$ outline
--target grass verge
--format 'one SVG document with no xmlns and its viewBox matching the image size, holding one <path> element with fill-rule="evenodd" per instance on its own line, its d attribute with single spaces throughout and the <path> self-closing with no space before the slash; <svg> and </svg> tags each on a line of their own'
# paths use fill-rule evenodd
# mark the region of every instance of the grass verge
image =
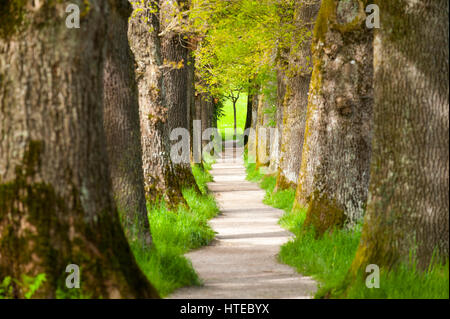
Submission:
<svg viewBox="0 0 450 319">
<path fill-rule="evenodd" d="M 436 264 L 424 272 L 417 269 L 414 264 L 408 265 L 403 263 L 392 271 L 387 272 L 382 269 L 380 271 L 380 288 L 376 289 L 368 289 L 365 284 L 365 279 L 355 281 L 352 285 L 348 286 L 348 290 L 343 294 L 334 288 L 329 291 L 332 298 L 362 299 L 449 299 L 449 265 L 448 261 L 444 264 Z"/>
<path fill-rule="evenodd" d="M 183 189 L 183 195 L 188 204 L 189 208 L 180 207 L 176 210 L 169 210 L 164 202 L 148 204 L 149 219 L 153 240 L 153 248 L 149 251 L 144 251 L 135 245 L 131 245 L 137 261 L 143 271 L 163 298 L 178 288 L 186 286 L 200 285 L 201 283 L 190 261 L 183 256 L 188 251 L 210 243 L 216 234 L 209 226 L 207 221 L 216 215 L 219 210 L 214 198 L 207 190 L 206 183 L 212 180 L 211 175 L 199 165 L 194 165 L 192 169 L 197 183 L 203 194 L 199 194 L 192 188 Z M 207 162 L 204 167 L 210 168 L 211 163 Z"/>
<path fill-rule="evenodd" d="M 294 239 L 283 245 L 279 254 L 280 261 L 293 267 L 301 274 L 311 276 L 319 282 L 319 288 L 315 297 L 359 299 L 419 299 L 428 298 L 435 299 L 440 298 L 449 299 L 449 263 L 443 264 L 437 264 L 424 272 L 418 271 L 414 265 L 402 265 L 390 272 L 380 271 L 380 288 L 367 288 L 365 282 L 365 276 L 360 276 L 361 280 L 356 280 L 350 285 L 345 285 L 348 272 L 355 255 L 360 239 L 362 225 L 357 225 L 354 230 L 344 229 L 338 229 L 317 239 L 313 229 L 305 229 L 303 225 L 306 215 L 306 210 L 292 211 L 295 195 L 295 190 L 285 190 L 274 192 L 276 181 L 274 176 L 261 174 L 254 163 L 248 163 L 246 154 L 244 154 L 248 180 L 259 183 L 260 187 L 267 191 L 264 200 L 265 204 L 284 210 L 285 213 L 279 222 L 281 226 L 290 231 L 295 235 Z M 347 288 L 343 294 L 342 286 Z"/>
</svg>

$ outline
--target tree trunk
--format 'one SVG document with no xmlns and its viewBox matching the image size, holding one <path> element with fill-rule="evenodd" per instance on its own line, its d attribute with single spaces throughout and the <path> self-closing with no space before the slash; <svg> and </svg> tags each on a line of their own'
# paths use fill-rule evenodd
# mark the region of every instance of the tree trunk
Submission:
<svg viewBox="0 0 450 319">
<path fill-rule="evenodd" d="M 284 124 L 281 139 L 281 151 L 279 168 L 277 177 L 276 190 L 281 189 L 296 188 L 299 174 L 302 156 L 308 99 L 308 94 L 311 76 L 312 63 L 311 62 L 311 40 L 307 33 L 312 32 L 313 27 L 320 5 L 320 0 L 308 1 L 310 2 L 297 1 L 298 5 L 295 10 L 294 19 L 296 27 L 299 31 L 294 38 L 288 58 L 288 67 L 286 71 L 286 85 L 283 103 L 283 120 Z"/>
<path fill-rule="evenodd" d="M 252 107 L 253 93 L 248 93 L 247 104 L 246 120 L 245 125 L 244 132 L 246 132 L 251 128 L 252 120 Z M 244 137 L 244 145 L 248 145 L 249 138 L 249 134 L 245 134 Z"/>
<path fill-rule="evenodd" d="M 211 123 L 210 104 L 211 103 L 210 98 L 208 94 L 200 94 L 199 105 L 199 109 L 201 116 L 201 121 L 202 121 L 201 125 L 201 129 L 202 133 L 207 129 L 209 128 Z M 202 150 L 208 143 L 208 141 L 202 139 Z"/>
<path fill-rule="evenodd" d="M 188 75 L 187 84 L 188 82 L 187 88 L 187 92 L 188 116 L 187 120 L 191 144 L 190 142 L 190 155 L 191 161 L 194 161 L 193 153 L 194 141 L 194 130 L 193 121 L 195 117 L 195 58 L 192 54 L 192 47 L 188 53 L 187 60 Z"/>
<path fill-rule="evenodd" d="M 305 142 L 302 153 L 302 160 L 296 197 L 297 205 L 308 207 L 305 225 L 313 225 L 319 235 L 333 226 L 352 225 L 362 218 L 367 196 L 371 148 L 373 91 L 372 84 L 373 66 L 372 33 L 365 25 L 365 2 L 353 0 L 349 1 L 327 0 L 322 2 L 315 27 L 312 49 L 314 67 L 310 86 L 305 135 Z"/>
<path fill-rule="evenodd" d="M 257 137 L 256 154 L 256 167 L 268 166 L 270 162 L 270 127 L 268 127 L 268 123 L 270 119 L 270 115 L 267 111 L 271 108 L 267 94 L 262 93 L 259 98 L 258 105 L 257 118 L 256 133 Z"/>
<path fill-rule="evenodd" d="M 277 69 L 277 90 L 276 113 L 276 118 L 275 116 L 276 126 L 274 131 L 273 129 L 273 135 L 271 136 L 270 159 L 269 172 L 272 174 L 278 174 L 281 157 L 281 146 L 283 126 L 283 102 L 286 89 L 286 78 L 284 73 L 281 69 Z"/>
<path fill-rule="evenodd" d="M 115 0 L 116 6 L 112 8 L 109 17 L 107 41 L 107 51 L 104 74 L 104 126 L 106 137 L 106 142 L 114 195 L 126 236 L 130 242 L 137 241 L 145 247 L 149 247 L 151 243 L 151 238 L 147 213 L 143 176 L 142 161 L 141 133 L 139 123 L 139 114 L 138 93 L 134 73 L 134 60 L 128 44 L 127 32 L 128 18 L 131 12 L 131 7 L 127 0 Z"/>
<path fill-rule="evenodd" d="M 255 92 L 252 96 L 252 104 L 251 102 L 252 108 L 252 114 L 251 129 L 249 133 L 248 150 L 248 162 L 251 163 L 256 163 L 257 143 L 257 133 L 258 113 L 259 99 L 260 97 L 259 92 L 259 88 L 255 88 Z"/>
<path fill-rule="evenodd" d="M 236 140 L 237 134 L 237 126 L 236 109 L 236 103 L 237 101 L 233 99 L 232 104 L 233 102 L 233 110 L 234 126 L 234 133 L 233 140 Z"/>
<path fill-rule="evenodd" d="M 213 97 L 212 98 L 212 105 L 211 103 L 212 111 L 212 119 L 211 124 L 212 128 L 218 129 L 217 128 L 217 122 L 218 118 L 217 115 L 217 111 L 219 100 Z"/>
<path fill-rule="evenodd" d="M 202 163 L 203 158 L 202 157 L 202 151 L 204 143 L 202 140 L 202 135 L 204 123 L 203 121 L 202 106 L 204 95 L 200 93 L 196 93 L 195 98 L 195 103 L 193 119 L 195 121 L 197 121 L 197 131 L 193 136 L 193 157 L 197 163 L 198 162 Z"/>
<path fill-rule="evenodd" d="M 0 266 L 1 281 L 6 275 L 22 281 L 24 275 L 34 277 L 45 272 L 46 280 L 33 297 L 47 298 L 79 296 L 114 298 L 158 297 L 156 292 L 138 267 L 120 225 L 119 216 L 113 199 L 103 122 L 103 92 L 104 48 L 109 2 L 99 1 L 80 9 L 85 12 L 80 29 L 74 30 L 65 26 L 65 4 L 37 4 L 32 9 L 22 7 L 26 23 L 18 34 L 3 34 L 0 38 L 0 129 L 2 133 L 0 143 Z M 70 290 L 65 287 L 66 267 L 70 264 L 77 264 L 81 269 L 81 289 Z M 14 296 L 22 299 L 27 289 L 14 283 Z"/>
<path fill-rule="evenodd" d="M 187 116 L 188 111 L 187 99 L 188 73 L 188 69 L 186 65 L 188 52 L 187 43 L 183 43 L 183 36 L 177 28 L 169 29 L 173 21 L 179 18 L 178 13 L 187 4 L 187 0 L 161 0 L 161 6 L 160 19 L 162 28 L 161 49 L 162 56 L 164 63 L 167 67 L 163 79 L 163 85 L 165 100 L 165 104 L 167 108 L 167 127 L 171 133 L 174 129 L 181 128 L 188 129 Z M 189 156 L 180 163 L 173 163 L 174 173 L 178 181 L 182 182 L 182 186 L 193 187 L 200 193 L 192 172 Z M 190 145 L 186 145 L 187 148 L 190 149 Z M 169 65 L 178 65 L 174 67 Z"/>
<path fill-rule="evenodd" d="M 408 262 L 409 253 L 413 252 L 418 263 L 423 268 L 428 265 L 434 252 L 440 257 L 448 259 L 449 253 L 449 107 L 449 51 L 448 0 L 428 1 L 423 0 L 409 3 L 396 1 L 379 3 L 383 10 L 381 14 L 381 28 L 377 30 L 374 43 L 375 66 L 374 73 L 374 137 L 371 170 L 370 193 L 361 241 L 352 268 L 364 270 L 367 264 L 391 267 L 399 262 Z"/>
<path fill-rule="evenodd" d="M 181 189 L 181 185 L 176 177 L 170 156 L 170 147 L 169 130 L 167 126 L 168 114 L 164 97 L 161 47 L 158 35 L 160 31 L 159 16 L 154 9 L 159 5 L 159 1 L 146 0 L 142 3 L 129 0 L 135 10 L 129 22 L 128 39 L 136 61 L 135 73 L 139 92 L 139 105 L 143 170 L 144 174 L 145 192 L 147 199 L 152 202 L 163 198 L 170 206 L 175 206 L 179 203 L 185 204 Z"/>
</svg>

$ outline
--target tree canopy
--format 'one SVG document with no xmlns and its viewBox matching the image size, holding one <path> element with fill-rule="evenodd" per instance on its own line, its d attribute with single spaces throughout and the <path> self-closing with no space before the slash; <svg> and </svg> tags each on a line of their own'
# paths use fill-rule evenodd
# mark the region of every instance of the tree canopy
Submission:
<svg viewBox="0 0 450 319">
<path fill-rule="evenodd" d="M 247 91 L 256 84 L 262 84 L 270 80 L 274 65 L 279 64 L 280 57 L 292 41 L 294 28 L 292 21 L 294 10 L 293 1 L 266 0 L 259 1 L 249 0 L 220 1 L 216 0 L 193 0 L 189 18 L 191 31 L 195 33 L 200 41 L 195 52 L 197 78 L 202 79 L 197 85 L 198 90 L 207 91 L 214 95 L 228 95 L 234 91 Z"/>
</svg>

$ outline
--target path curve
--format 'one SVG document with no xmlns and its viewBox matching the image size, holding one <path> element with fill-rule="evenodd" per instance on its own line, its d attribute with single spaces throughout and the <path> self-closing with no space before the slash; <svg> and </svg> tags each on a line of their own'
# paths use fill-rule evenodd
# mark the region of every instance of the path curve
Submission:
<svg viewBox="0 0 450 319">
<path fill-rule="evenodd" d="M 256 184 L 245 180 L 246 175 L 242 155 L 243 148 L 237 148 L 234 153 L 232 145 L 227 144 L 225 150 L 225 156 L 214 164 L 211 171 L 214 181 L 208 184 L 208 188 L 213 192 L 219 205 L 221 213 L 209 222 L 217 234 L 215 240 L 208 246 L 190 252 L 185 256 L 190 259 L 204 285 L 199 287 L 186 287 L 176 290 L 169 298 L 180 299 L 229 298 L 311 298 L 316 290 L 317 285 L 313 279 L 299 275 L 294 269 L 277 261 L 280 246 L 289 240 L 292 234 L 280 227 L 277 223 L 284 211 L 262 204 L 265 192 Z"/>
</svg>

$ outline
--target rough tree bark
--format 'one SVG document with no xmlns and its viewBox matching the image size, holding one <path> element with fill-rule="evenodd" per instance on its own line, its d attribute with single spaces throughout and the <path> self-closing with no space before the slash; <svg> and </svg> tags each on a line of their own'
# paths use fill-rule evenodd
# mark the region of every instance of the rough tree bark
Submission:
<svg viewBox="0 0 450 319">
<path fill-rule="evenodd" d="M 251 128 L 252 120 L 252 109 L 253 93 L 250 89 L 247 96 L 247 107 L 246 120 L 245 125 L 244 132 L 250 129 Z M 248 145 L 249 135 L 250 134 L 246 134 L 245 136 L 244 134 L 244 145 L 246 146 Z"/>
<path fill-rule="evenodd" d="M 268 93 L 261 93 L 261 94 L 258 100 L 258 109 L 257 113 L 256 134 L 257 138 L 256 153 L 256 167 L 258 168 L 270 165 L 270 133 L 272 128 L 268 125 L 271 119 L 271 115 L 269 112 L 272 107 Z"/>
<path fill-rule="evenodd" d="M 381 28 L 376 31 L 374 43 L 374 134 L 371 170 L 370 192 L 361 241 L 352 268 L 354 270 L 364 270 L 368 264 L 390 267 L 400 262 L 408 262 L 409 253 L 413 251 L 419 266 L 423 268 L 429 265 L 433 252 L 439 257 L 448 259 L 449 253 L 449 109 L 448 101 L 449 97 L 449 29 L 448 22 L 449 2 L 444 0 L 424 0 L 420 1 L 394 1 L 379 3 L 381 9 Z"/>
<path fill-rule="evenodd" d="M 313 225 L 319 235 L 331 227 L 346 225 L 351 226 L 362 218 L 367 198 L 371 147 L 373 90 L 372 85 L 373 64 L 372 31 L 365 26 L 365 1 L 352 1 L 323 0 L 315 26 L 312 47 L 314 69 L 311 78 L 302 160 L 296 196 L 296 205 L 308 207 L 305 225 Z"/>
<path fill-rule="evenodd" d="M 258 112 L 259 100 L 260 96 L 258 87 L 256 87 L 254 92 L 255 92 L 252 96 L 252 109 L 251 114 L 252 112 L 251 128 L 248 135 L 248 162 L 251 163 L 256 163 L 256 159 L 257 155 L 256 156 L 257 148 L 257 132 Z"/>
<path fill-rule="evenodd" d="M 205 146 L 210 142 L 207 140 L 203 140 L 202 135 L 204 131 L 212 126 L 212 109 L 213 105 L 211 97 L 205 93 L 198 93 L 195 97 L 195 112 L 194 119 L 202 122 L 198 126 L 199 129 L 198 136 L 196 136 L 198 142 L 195 143 L 195 153 L 199 158 L 202 162 L 202 153 Z"/>
<path fill-rule="evenodd" d="M 169 115 L 165 106 L 165 102 L 163 86 L 163 76 L 160 38 L 158 36 L 160 30 L 159 15 L 157 10 L 160 1 L 154 0 L 147 0 L 142 3 L 129 0 L 134 9 L 133 16 L 129 22 L 128 35 L 129 43 L 135 57 L 136 64 L 135 71 L 139 94 L 139 105 L 143 169 L 146 197 L 152 202 L 164 198 L 169 205 L 174 206 L 180 203 L 185 204 L 181 189 L 181 185 L 176 177 L 170 156 L 170 134 L 167 124 Z"/>
<path fill-rule="evenodd" d="M 184 35 L 180 24 L 173 22 L 179 20 L 179 12 L 184 9 L 188 4 L 188 0 L 161 0 L 161 7 L 160 17 L 161 25 L 161 52 L 164 63 L 166 67 L 164 72 L 163 83 L 165 102 L 167 109 L 167 127 L 171 133 L 174 129 L 181 128 L 188 129 L 187 116 L 188 112 L 187 97 L 188 78 L 187 57 L 188 54 L 187 41 L 183 40 Z M 173 163 L 174 173 L 177 179 L 183 186 L 194 187 L 199 193 L 200 191 L 193 176 L 189 157 L 181 161 L 181 163 Z M 190 152 L 190 146 L 186 145 L 186 146 Z"/>
<path fill-rule="evenodd" d="M 124 230 L 127 237 L 130 242 L 136 241 L 145 247 L 149 247 L 151 243 L 151 238 L 147 213 L 142 164 L 141 130 L 139 124 L 139 113 L 138 92 L 134 74 L 134 60 L 128 44 L 127 32 L 128 18 L 132 10 L 127 0 L 115 0 L 108 17 L 107 52 L 104 73 L 104 125 L 114 196 Z"/>
<path fill-rule="evenodd" d="M 193 120 L 196 121 L 196 130 L 200 129 L 200 132 L 196 132 L 196 134 L 193 134 L 192 145 L 193 154 L 193 158 L 198 162 L 202 162 L 202 148 L 203 144 L 202 137 L 202 130 L 203 132 L 202 126 L 203 122 L 202 121 L 202 104 L 203 94 L 199 93 L 195 93 L 195 100 L 193 116 Z"/>
<path fill-rule="evenodd" d="M 187 118 L 189 134 L 191 143 L 190 144 L 190 157 L 191 161 L 194 161 L 193 153 L 194 151 L 193 146 L 194 148 L 194 128 L 195 110 L 196 112 L 195 105 L 195 58 L 193 55 L 193 49 L 196 49 L 189 43 L 190 48 L 187 57 L 187 84 L 188 82 L 187 88 L 187 92 L 188 118 Z"/>
<path fill-rule="evenodd" d="M 21 27 L 15 22 L 20 31 L 16 34 L 0 32 L 0 175 L 0 274 L 22 280 L 22 275 L 31 276 L 46 273 L 46 280 L 33 297 L 54 298 L 57 292 L 66 296 L 72 295 L 65 287 L 66 265 L 77 264 L 81 269 L 81 288 L 76 293 L 92 297 L 115 298 L 158 297 L 156 292 L 137 266 L 122 229 L 112 195 L 103 125 L 103 85 L 104 43 L 107 25 L 106 20 L 109 1 L 91 1 L 89 9 L 81 7 L 84 14 L 80 29 L 70 29 L 65 26 L 66 4 L 51 2 L 36 2 L 14 8 L 24 21 Z M 14 297 L 24 297 L 24 288 L 14 283 Z"/>
<path fill-rule="evenodd" d="M 273 130 L 273 135 L 271 136 L 270 157 L 269 172 L 273 174 L 278 174 L 281 157 L 281 146 L 283 127 L 283 102 L 286 89 L 286 78 L 283 70 L 279 68 L 277 70 L 277 90 L 276 113 L 275 119 L 276 125 L 275 130 Z"/>
<path fill-rule="evenodd" d="M 213 101 L 210 95 L 208 94 L 201 94 L 199 96 L 199 100 L 200 104 L 199 106 L 201 114 L 202 126 L 202 134 L 208 129 L 212 127 L 213 106 Z M 202 140 L 202 150 L 204 149 L 209 142 L 209 141 L 205 139 L 206 140 Z"/>
<path fill-rule="evenodd" d="M 315 0 L 311 1 L 297 1 L 296 9 L 294 15 L 294 22 L 297 30 L 300 30 L 294 36 L 293 41 L 287 61 L 288 63 L 286 72 L 286 85 L 283 103 L 283 130 L 281 136 L 281 141 L 279 167 L 277 177 L 276 189 L 286 189 L 291 188 L 295 189 L 297 185 L 301 162 L 304 138 L 306 117 L 308 100 L 308 92 L 310 83 L 312 66 L 311 60 L 311 35 L 312 31 L 320 5 L 320 0 Z"/>
<path fill-rule="evenodd" d="M 211 113 L 212 111 L 211 117 L 212 115 L 211 126 L 211 127 L 217 129 L 217 119 L 218 121 L 217 114 L 217 108 L 219 107 L 218 102 L 219 104 L 219 99 L 218 99 L 214 97 L 212 99 L 212 103 L 211 107 L 212 107 Z"/>
</svg>

